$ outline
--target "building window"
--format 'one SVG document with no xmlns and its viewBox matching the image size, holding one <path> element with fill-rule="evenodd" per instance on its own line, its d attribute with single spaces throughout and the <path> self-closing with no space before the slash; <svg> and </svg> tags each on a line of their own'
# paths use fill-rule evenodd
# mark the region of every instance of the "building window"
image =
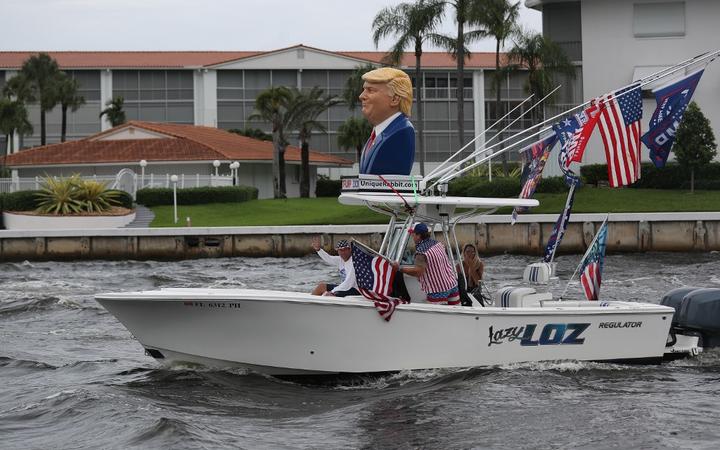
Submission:
<svg viewBox="0 0 720 450">
<path fill-rule="evenodd" d="M 634 15 L 633 28 L 634 36 L 638 38 L 657 37 L 673 37 L 685 35 L 685 2 L 664 2 L 662 3 L 638 3 L 634 4 Z"/>
</svg>

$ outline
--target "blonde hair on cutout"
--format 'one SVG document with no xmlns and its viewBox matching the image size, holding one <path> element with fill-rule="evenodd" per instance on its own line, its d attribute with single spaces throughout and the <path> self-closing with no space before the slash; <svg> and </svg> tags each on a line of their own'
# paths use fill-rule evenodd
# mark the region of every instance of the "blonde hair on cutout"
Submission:
<svg viewBox="0 0 720 450">
<path fill-rule="evenodd" d="M 408 117 L 411 116 L 413 93 L 412 83 L 409 76 L 403 71 L 398 69 L 387 67 L 382 67 L 365 73 L 362 77 L 363 80 L 372 83 L 378 83 L 387 84 L 392 95 L 397 95 L 400 99 L 400 111 Z"/>
</svg>

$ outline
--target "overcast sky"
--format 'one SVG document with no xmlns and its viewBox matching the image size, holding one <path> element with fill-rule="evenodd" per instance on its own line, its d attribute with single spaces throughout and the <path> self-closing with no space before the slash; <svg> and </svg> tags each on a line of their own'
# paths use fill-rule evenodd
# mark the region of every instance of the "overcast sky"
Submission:
<svg viewBox="0 0 720 450">
<path fill-rule="evenodd" d="M 1 9 L 4 18 L 0 24 L 0 50 L 267 50 L 302 44 L 328 50 L 366 51 L 375 49 L 371 37 L 371 24 L 374 17 L 382 8 L 400 3 L 401 0 L 105 0 L 2 0 Z M 525 28 L 541 31 L 541 13 L 525 8 L 523 0 L 521 7 L 521 23 Z M 474 51 L 494 51 L 494 41 L 486 40 L 469 46 Z M 445 19 L 442 31 L 450 35 L 455 27 L 451 19 Z M 383 51 L 389 49 L 390 41 L 382 41 L 378 49 Z"/>
</svg>

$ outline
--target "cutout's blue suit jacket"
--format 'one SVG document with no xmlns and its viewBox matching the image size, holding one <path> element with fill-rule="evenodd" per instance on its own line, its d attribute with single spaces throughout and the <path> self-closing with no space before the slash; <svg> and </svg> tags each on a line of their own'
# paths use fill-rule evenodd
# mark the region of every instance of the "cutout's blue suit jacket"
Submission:
<svg viewBox="0 0 720 450">
<path fill-rule="evenodd" d="M 415 150 L 415 129 L 407 117 L 402 113 L 394 119 L 380 135 L 376 136 L 374 144 L 371 148 L 365 150 L 362 155 L 359 174 L 386 175 L 409 175 L 413 166 Z"/>
</svg>

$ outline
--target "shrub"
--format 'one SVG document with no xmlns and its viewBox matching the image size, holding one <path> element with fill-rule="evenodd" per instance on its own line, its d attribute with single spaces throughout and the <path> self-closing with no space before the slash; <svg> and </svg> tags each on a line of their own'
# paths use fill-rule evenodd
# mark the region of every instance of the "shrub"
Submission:
<svg viewBox="0 0 720 450">
<path fill-rule="evenodd" d="M 316 184 L 316 191 L 315 193 L 317 197 L 338 197 L 341 193 L 341 180 L 333 180 L 326 178 L 322 177 L 317 179 Z"/>
<path fill-rule="evenodd" d="M 509 198 L 516 197 L 520 194 L 521 187 L 519 179 L 515 178 L 497 178 L 490 182 L 483 182 L 474 185 L 467 190 L 467 196 L 476 197 L 488 197 Z"/>
<path fill-rule="evenodd" d="M 122 204 L 118 200 L 119 195 L 117 190 L 111 190 L 107 188 L 107 183 L 100 182 L 93 180 L 83 180 L 77 174 L 67 178 L 46 177 L 43 181 L 43 186 L 36 194 L 38 200 L 36 210 L 41 213 L 58 214 L 75 214 L 85 212 L 101 212 L 110 210 L 113 206 Z"/>
<path fill-rule="evenodd" d="M 41 191 L 34 190 L 20 191 L 4 195 L 3 206 L 5 211 L 32 211 L 36 209 L 38 205 L 37 194 Z"/>
<path fill-rule="evenodd" d="M 119 205 L 120 206 L 128 209 L 132 209 L 134 205 L 134 201 L 133 200 L 132 195 L 125 191 L 121 190 L 111 190 L 117 193 L 115 198 Z"/>
<path fill-rule="evenodd" d="M 540 182 L 537 187 L 535 192 L 540 193 L 556 193 L 567 192 L 569 189 L 562 176 L 552 177 L 542 178 Z"/>
<path fill-rule="evenodd" d="M 582 179 L 583 184 L 599 186 L 602 183 L 606 183 L 608 179 L 607 170 L 607 164 L 590 164 L 581 166 L 580 170 L 580 174 Z"/>
<path fill-rule="evenodd" d="M 214 203 L 233 203 L 242 202 L 259 198 L 257 188 L 245 186 L 225 186 L 223 187 L 205 187 L 178 189 L 177 192 L 178 203 L 186 205 Z M 173 205 L 173 189 L 169 188 L 149 188 L 137 191 L 137 203 L 147 206 Z"/>
</svg>

